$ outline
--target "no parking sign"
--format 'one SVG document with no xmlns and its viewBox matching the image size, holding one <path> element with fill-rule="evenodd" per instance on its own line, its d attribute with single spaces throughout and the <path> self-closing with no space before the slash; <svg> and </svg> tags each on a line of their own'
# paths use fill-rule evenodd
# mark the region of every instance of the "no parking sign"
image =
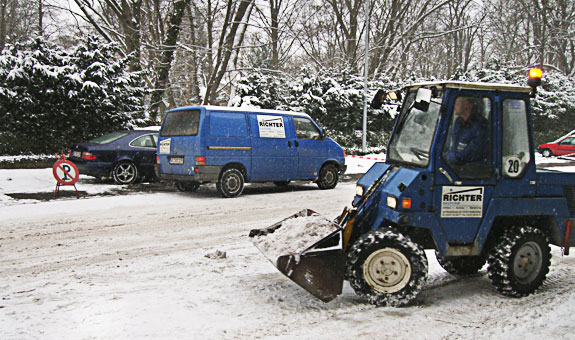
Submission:
<svg viewBox="0 0 575 340">
<path fill-rule="evenodd" d="M 78 191 L 75 185 L 79 178 L 79 172 L 77 167 L 72 161 L 66 160 L 63 154 L 60 159 L 54 163 L 53 168 L 53 173 L 54 177 L 57 181 L 56 189 L 54 193 L 54 197 L 56 197 L 59 191 L 59 187 L 63 185 L 73 185 L 76 192 L 79 197 Z"/>
</svg>

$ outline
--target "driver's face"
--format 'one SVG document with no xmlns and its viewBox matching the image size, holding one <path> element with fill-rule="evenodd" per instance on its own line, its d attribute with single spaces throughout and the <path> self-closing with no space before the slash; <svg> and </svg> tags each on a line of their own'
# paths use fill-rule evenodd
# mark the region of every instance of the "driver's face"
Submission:
<svg viewBox="0 0 575 340">
<path fill-rule="evenodd" d="M 456 100 L 454 108 L 456 116 L 457 115 L 462 116 L 465 118 L 470 111 L 471 109 L 471 104 L 468 99 L 463 97 L 460 97 L 456 99 Z"/>
</svg>

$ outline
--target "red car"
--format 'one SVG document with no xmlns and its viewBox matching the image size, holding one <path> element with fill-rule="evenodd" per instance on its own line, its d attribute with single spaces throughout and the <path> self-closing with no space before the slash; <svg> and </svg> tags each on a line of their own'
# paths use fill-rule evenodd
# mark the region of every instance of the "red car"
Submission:
<svg viewBox="0 0 575 340">
<path fill-rule="evenodd" d="M 573 154 L 575 157 L 575 136 L 565 136 L 553 142 L 543 144 L 539 145 L 539 151 L 544 157 L 557 156 L 568 155 Z"/>
</svg>

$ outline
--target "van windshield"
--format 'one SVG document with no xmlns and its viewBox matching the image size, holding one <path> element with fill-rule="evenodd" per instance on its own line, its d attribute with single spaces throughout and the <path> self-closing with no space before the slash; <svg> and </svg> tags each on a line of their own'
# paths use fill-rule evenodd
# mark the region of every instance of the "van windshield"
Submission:
<svg viewBox="0 0 575 340">
<path fill-rule="evenodd" d="M 200 110 L 183 110 L 177 111 L 168 112 L 164 120 L 165 120 L 162 127 L 160 131 L 160 136 L 164 137 L 183 136 L 193 136 L 197 135 L 198 131 L 199 122 L 200 116 Z"/>
</svg>

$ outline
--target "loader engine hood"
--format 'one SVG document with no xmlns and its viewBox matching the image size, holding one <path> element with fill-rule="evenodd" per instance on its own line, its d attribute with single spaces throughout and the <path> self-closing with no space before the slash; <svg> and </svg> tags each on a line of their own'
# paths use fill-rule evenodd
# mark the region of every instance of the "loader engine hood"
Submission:
<svg viewBox="0 0 575 340">
<path fill-rule="evenodd" d="M 427 207 L 430 196 L 429 188 L 433 188 L 431 181 L 432 177 L 430 173 L 424 169 L 410 168 L 382 163 L 376 163 L 357 183 L 356 195 L 353 204 L 356 205 L 362 200 L 362 194 L 366 192 L 371 185 L 383 176 L 383 179 L 376 193 L 369 200 L 379 200 L 378 205 L 383 208 L 392 212 L 399 212 L 407 213 L 424 209 Z M 392 222 L 397 222 L 394 217 Z M 396 213 L 390 215 L 397 215 Z"/>
</svg>

